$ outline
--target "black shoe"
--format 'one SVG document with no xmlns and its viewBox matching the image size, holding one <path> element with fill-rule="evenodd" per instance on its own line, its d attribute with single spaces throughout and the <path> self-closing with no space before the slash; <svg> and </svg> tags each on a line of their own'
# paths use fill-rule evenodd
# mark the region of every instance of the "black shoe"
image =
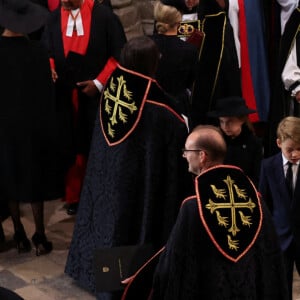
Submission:
<svg viewBox="0 0 300 300">
<path fill-rule="evenodd" d="M 20 228 L 22 229 L 15 231 L 14 238 L 13 236 L 15 243 L 16 241 L 16 246 L 19 253 L 24 252 L 28 252 L 32 250 L 31 244 L 25 233 L 24 228 Z"/>
<path fill-rule="evenodd" d="M 78 207 L 78 203 L 71 203 L 67 209 L 67 214 L 70 215 L 75 215 L 77 212 Z"/>
<path fill-rule="evenodd" d="M 52 242 L 48 241 L 45 234 L 41 234 L 36 232 L 32 237 L 32 241 L 35 246 L 36 252 L 36 256 L 38 256 L 42 254 L 46 254 L 52 251 L 53 247 Z"/>
</svg>

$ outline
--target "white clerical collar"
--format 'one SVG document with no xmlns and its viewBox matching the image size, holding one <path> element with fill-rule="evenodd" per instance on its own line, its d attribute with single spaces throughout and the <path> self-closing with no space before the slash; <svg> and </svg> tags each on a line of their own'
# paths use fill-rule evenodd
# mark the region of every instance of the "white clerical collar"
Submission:
<svg viewBox="0 0 300 300">
<path fill-rule="evenodd" d="M 74 32 L 78 33 L 77 34 L 77 36 L 83 36 L 84 34 L 83 26 L 82 21 L 80 9 L 79 7 L 78 9 L 72 10 L 70 12 L 68 19 L 66 34 L 66 36 L 71 37 L 72 37 Z"/>
</svg>

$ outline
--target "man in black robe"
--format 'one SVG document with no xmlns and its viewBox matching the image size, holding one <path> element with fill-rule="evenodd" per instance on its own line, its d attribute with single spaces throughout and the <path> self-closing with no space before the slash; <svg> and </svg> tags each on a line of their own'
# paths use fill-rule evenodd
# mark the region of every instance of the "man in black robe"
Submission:
<svg viewBox="0 0 300 300">
<path fill-rule="evenodd" d="M 177 300 L 196 299 L 225 300 L 251 299 L 280 300 L 287 299 L 288 294 L 282 255 L 270 213 L 263 202 L 259 198 L 258 193 L 253 184 L 239 167 L 221 165 L 227 149 L 221 134 L 214 126 L 200 125 L 194 129 L 185 142 L 184 157 L 188 160 L 190 172 L 198 175 L 195 180 L 195 194 L 183 201 L 178 217 L 165 247 L 129 280 L 122 299 L 148 299 L 155 300 L 168 299 Z M 148 271 L 159 258 L 159 262 L 156 268 L 152 286 Z M 143 284 L 142 279 L 148 280 Z"/>
<path fill-rule="evenodd" d="M 86 160 L 88 155 L 97 109 L 99 94 L 105 82 L 102 81 L 103 69 L 110 57 L 117 59 L 126 40 L 125 34 L 121 23 L 110 7 L 98 1 L 84 0 L 72 0 L 68 1 L 61 1 L 61 6 L 51 13 L 51 17 L 45 27 L 43 39 L 49 51 L 52 73 L 56 88 L 56 98 L 58 106 L 59 119 L 58 123 L 60 136 L 61 166 L 64 166 L 63 174 L 68 171 L 66 178 L 66 194 L 65 199 L 70 205 L 68 212 L 71 214 L 76 213 L 76 209 L 79 199 L 80 191 L 85 169 Z"/>
</svg>

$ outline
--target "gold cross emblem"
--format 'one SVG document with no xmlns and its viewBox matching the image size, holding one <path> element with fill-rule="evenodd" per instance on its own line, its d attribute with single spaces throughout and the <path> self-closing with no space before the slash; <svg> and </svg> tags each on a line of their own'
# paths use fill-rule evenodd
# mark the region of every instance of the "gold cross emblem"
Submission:
<svg viewBox="0 0 300 300">
<path fill-rule="evenodd" d="M 211 215 L 216 211 L 216 216 L 218 221 L 218 225 L 227 228 L 229 224 L 226 216 L 222 216 L 221 212 L 225 209 L 229 209 L 231 214 L 231 225 L 228 231 L 234 238 L 240 230 L 237 225 L 238 215 L 241 221 L 242 225 L 250 227 L 252 225 L 251 216 L 246 215 L 239 209 L 244 208 L 248 209 L 252 212 L 256 205 L 247 195 L 244 189 L 240 189 L 231 178 L 229 175 L 227 178 L 223 180 L 226 183 L 228 190 L 224 189 L 219 189 L 214 185 L 210 185 L 211 188 L 216 198 L 219 199 L 226 200 L 229 194 L 229 201 L 223 203 L 215 202 L 210 199 L 208 205 L 207 203 L 205 207 L 210 210 Z M 227 235 L 227 240 L 229 248 L 236 250 L 238 249 L 238 240 L 233 240 L 230 234 Z M 249 200 L 245 202 L 239 201 L 238 199 Z"/>
<path fill-rule="evenodd" d="M 117 125 L 119 120 L 125 124 L 129 115 L 124 112 L 124 108 L 127 108 L 131 114 L 138 109 L 135 103 L 132 99 L 132 92 L 127 89 L 126 81 L 123 76 L 118 76 L 116 85 L 114 77 L 112 77 L 110 81 L 109 86 L 104 92 L 105 106 L 105 110 L 110 117 L 108 125 L 108 134 L 113 138 L 115 135 L 115 131 L 113 127 L 116 123 Z M 110 104 L 113 102 L 113 105 Z"/>
</svg>

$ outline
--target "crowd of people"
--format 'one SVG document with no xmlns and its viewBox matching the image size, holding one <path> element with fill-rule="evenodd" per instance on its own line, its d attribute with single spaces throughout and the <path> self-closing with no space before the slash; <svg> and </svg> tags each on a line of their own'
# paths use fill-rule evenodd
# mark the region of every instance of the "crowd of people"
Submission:
<svg viewBox="0 0 300 300">
<path fill-rule="evenodd" d="M 298 30 L 300 17 L 298 0 L 269 0 L 268 12 L 262 2 L 254 0 L 155 0 L 153 8 L 154 26 L 152 35 L 135 37 L 127 41 L 125 31 L 109 0 L 0 0 L 0 51 L 2 96 L 0 118 L 0 221 L 10 216 L 14 226 L 14 240 L 19 253 L 31 251 L 33 243 L 36 255 L 47 254 L 55 247 L 47 237 L 43 218 L 44 202 L 60 198 L 65 200 L 68 214 L 77 214 L 65 272 L 85 288 L 94 293 L 99 300 L 132 299 L 292 299 L 293 265 L 300 271 L 300 243 L 298 214 L 300 193 L 298 170 L 300 161 L 300 82 Z M 154 254 L 144 266 L 127 279 L 120 277 L 120 289 L 113 291 L 98 291 L 94 266 L 97 250 L 131 245 L 140 246 L 151 245 Z M 21 220 L 19 206 L 22 201 L 31 204 L 36 230 L 30 241 Z M 270 19 L 279 21 L 276 55 L 269 55 L 268 44 L 275 43 L 276 26 L 270 26 Z M 5 243 L 5 234 L 0 223 L 0 246 Z"/>
</svg>

